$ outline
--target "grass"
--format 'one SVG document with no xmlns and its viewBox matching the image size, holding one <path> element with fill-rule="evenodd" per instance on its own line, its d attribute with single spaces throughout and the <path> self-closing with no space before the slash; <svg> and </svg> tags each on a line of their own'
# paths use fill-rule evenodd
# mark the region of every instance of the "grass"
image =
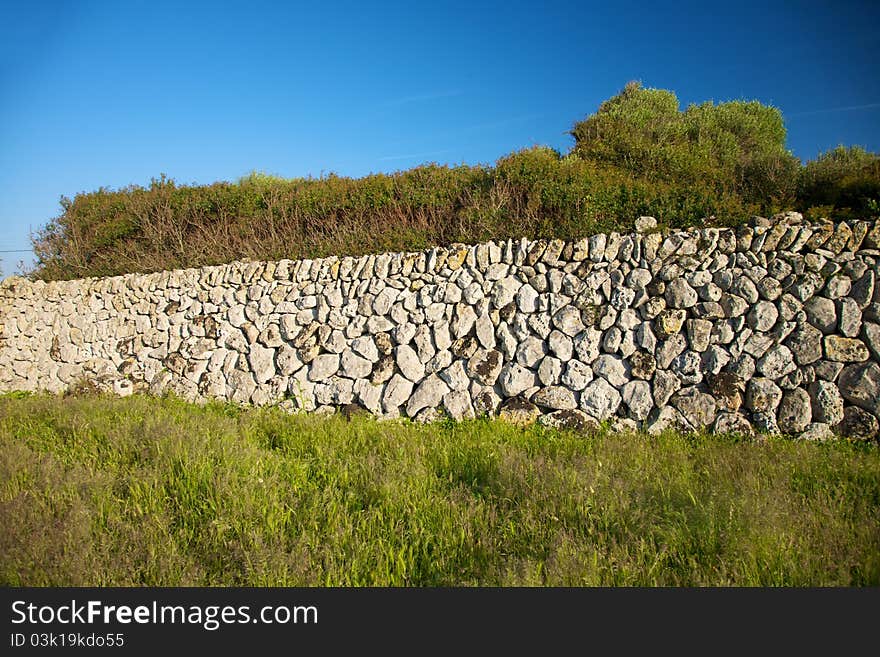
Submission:
<svg viewBox="0 0 880 657">
<path fill-rule="evenodd" d="M 29 395 L 0 395 L 0 585 L 306 585 L 477 586 L 500 585 L 718 585 L 824 586 L 880 584 L 880 448 L 845 442 L 818 444 L 771 438 L 757 443 L 732 437 L 559 432 L 536 427 L 524 429 L 486 420 L 425 426 L 360 418 L 289 416 L 275 409 L 246 409 L 218 403 L 200 407 L 169 398 Z"/>
</svg>

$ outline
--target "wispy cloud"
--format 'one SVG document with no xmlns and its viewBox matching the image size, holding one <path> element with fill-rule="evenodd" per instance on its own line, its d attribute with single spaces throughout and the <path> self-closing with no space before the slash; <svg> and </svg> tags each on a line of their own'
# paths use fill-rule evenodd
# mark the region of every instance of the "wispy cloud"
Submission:
<svg viewBox="0 0 880 657">
<path fill-rule="evenodd" d="M 842 112 L 875 109 L 880 108 L 880 102 L 866 104 L 841 107 L 810 110 L 798 112 L 785 113 L 785 117 L 793 117 L 820 114 Z"/>
<path fill-rule="evenodd" d="M 426 152 L 407 154 L 394 155 L 384 156 L 377 159 L 380 161 L 384 161 L 401 160 L 423 158 L 448 153 L 452 151 L 452 149 L 439 150 Z"/>
<path fill-rule="evenodd" d="M 381 103 L 380 107 L 396 107 L 409 104 L 427 102 L 464 95 L 462 90 L 448 90 L 407 96 L 388 100 Z"/>
</svg>

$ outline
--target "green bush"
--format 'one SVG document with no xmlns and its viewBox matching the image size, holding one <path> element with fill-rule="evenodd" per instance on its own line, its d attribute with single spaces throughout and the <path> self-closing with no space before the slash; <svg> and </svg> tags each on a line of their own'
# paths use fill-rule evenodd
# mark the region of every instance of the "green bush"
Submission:
<svg viewBox="0 0 880 657">
<path fill-rule="evenodd" d="M 878 211 L 877 204 L 880 200 L 880 155 L 871 153 L 858 146 L 850 147 L 838 146 L 837 148 L 822 154 L 815 160 L 808 163 L 800 173 L 799 184 L 799 200 L 804 209 L 815 209 L 814 214 L 825 215 L 833 213 L 839 216 L 857 216 L 876 215 Z"/>
<path fill-rule="evenodd" d="M 571 132 L 576 141 L 573 151 L 578 157 L 629 172 L 635 177 L 694 189 L 711 203 L 731 195 L 739 197 L 744 207 L 753 204 L 767 214 L 793 202 L 798 166 L 796 158 L 785 149 L 785 131 L 780 110 L 755 102 L 733 101 L 716 105 L 711 102 L 690 106 L 682 113 L 676 95 L 666 90 L 646 89 L 633 81 L 621 93 L 601 105 L 597 113 L 576 124 Z"/>
</svg>

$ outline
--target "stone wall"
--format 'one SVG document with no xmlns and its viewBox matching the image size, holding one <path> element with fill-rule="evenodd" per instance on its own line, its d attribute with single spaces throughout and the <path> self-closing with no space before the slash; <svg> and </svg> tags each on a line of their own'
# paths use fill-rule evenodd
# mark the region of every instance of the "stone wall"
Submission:
<svg viewBox="0 0 880 657">
<path fill-rule="evenodd" d="M 379 416 L 406 416 L 421 420 L 448 414 L 456 419 L 497 412 L 512 420 L 575 425 L 610 419 L 656 431 L 668 426 L 749 432 L 755 429 L 821 439 L 832 432 L 875 439 L 880 415 L 880 293 L 875 285 L 880 265 L 880 224 L 869 222 L 807 224 L 794 212 L 733 230 L 712 228 L 662 234 L 649 216 L 637 219 L 633 234 L 595 235 L 576 242 L 522 240 L 436 248 L 425 252 L 278 262 L 237 262 L 215 267 L 49 283 L 10 278 L 0 286 L 0 390 L 63 390 L 85 379 L 122 394 L 141 389 L 157 393 L 169 391 L 195 401 L 212 398 L 314 411 L 356 404 Z"/>
</svg>

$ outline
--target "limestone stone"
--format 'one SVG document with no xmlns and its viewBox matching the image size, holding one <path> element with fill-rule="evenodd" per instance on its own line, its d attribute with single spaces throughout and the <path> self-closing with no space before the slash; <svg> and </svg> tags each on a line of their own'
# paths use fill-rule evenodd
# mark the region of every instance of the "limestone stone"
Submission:
<svg viewBox="0 0 880 657">
<path fill-rule="evenodd" d="M 840 393 L 846 401 L 870 413 L 875 416 L 880 415 L 880 365 L 872 361 L 845 366 L 839 375 L 837 383 Z"/>
<path fill-rule="evenodd" d="M 712 396 L 699 390 L 695 385 L 682 389 L 672 395 L 670 402 L 674 408 L 679 411 L 688 424 L 695 429 L 702 429 L 712 425 L 715 421 L 716 411 L 716 404 Z"/>
<path fill-rule="evenodd" d="M 629 379 L 625 362 L 621 357 L 605 354 L 601 354 L 592 364 L 592 371 L 596 377 L 602 377 L 612 385 L 618 388 L 626 383 Z"/>
<path fill-rule="evenodd" d="M 575 307 L 568 305 L 559 310 L 556 314 L 553 315 L 552 322 L 554 327 L 563 333 L 568 336 L 573 337 L 583 331 L 585 327 L 581 319 L 581 314 Z"/>
<path fill-rule="evenodd" d="M 636 379 L 650 380 L 653 376 L 656 369 L 656 362 L 654 358 L 650 353 L 643 351 L 636 351 L 628 357 L 631 376 Z"/>
<path fill-rule="evenodd" d="M 517 278 L 513 276 L 508 276 L 495 282 L 492 292 L 492 303 L 495 308 L 501 308 L 513 302 L 520 287 L 522 287 L 522 282 Z"/>
<path fill-rule="evenodd" d="M 660 313 L 655 320 L 655 331 L 658 337 L 664 339 L 676 334 L 681 330 L 687 316 L 686 310 L 667 310 Z"/>
<path fill-rule="evenodd" d="M 681 382 L 675 374 L 666 370 L 657 370 L 654 375 L 653 382 L 653 394 L 654 402 L 657 407 L 661 407 L 666 406 L 671 396 L 681 388 Z"/>
<path fill-rule="evenodd" d="M 563 369 L 562 361 L 551 356 L 546 356 L 541 362 L 538 368 L 538 378 L 542 385 L 547 386 L 555 385 L 559 382 Z"/>
<path fill-rule="evenodd" d="M 526 426 L 535 422 L 541 415 L 540 409 L 536 405 L 521 397 L 512 397 L 502 402 L 499 411 L 499 418 L 510 423 L 521 426 Z"/>
<path fill-rule="evenodd" d="M 698 300 L 697 292 L 682 278 L 675 278 L 666 285 L 665 297 L 668 307 L 675 309 L 685 309 L 694 306 Z"/>
<path fill-rule="evenodd" d="M 615 413 L 621 402 L 621 396 L 617 389 L 615 388 L 603 378 L 599 378 L 588 384 L 581 394 L 580 403 L 581 408 L 590 415 L 600 421 L 607 419 Z"/>
<path fill-rule="evenodd" d="M 772 347 L 757 362 L 756 368 L 759 373 L 771 379 L 778 379 L 791 372 L 797 367 L 795 363 L 793 354 L 786 345 L 780 344 Z"/>
<path fill-rule="evenodd" d="M 445 395 L 450 392 L 450 389 L 444 381 L 436 374 L 432 374 L 421 381 L 415 389 L 406 404 L 406 412 L 409 417 L 413 417 L 421 410 L 427 408 L 435 408 L 440 405 Z"/>
<path fill-rule="evenodd" d="M 597 429 L 599 425 L 596 420 L 586 413 L 578 409 L 571 410 L 559 410 L 543 415 L 538 418 L 538 423 L 552 428 L 566 430 L 575 430 L 580 431 Z"/>
<path fill-rule="evenodd" d="M 822 345 L 822 335 L 821 331 L 810 324 L 802 323 L 789 335 L 785 342 L 793 355 L 798 365 L 807 365 L 815 362 L 821 359 L 823 354 Z"/>
<path fill-rule="evenodd" d="M 812 408 L 812 419 L 817 422 L 826 423 L 834 426 L 843 420 L 844 403 L 842 396 L 834 383 L 820 380 L 812 383 L 809 387 L 809 392 Z"/>
<path fill-rule="evenodd" d="M 812 420 L 812 408 L 809 394 L 803 388 L 795 388 L 785 392 L 779 405 L 777 415 L 778 427 L 783 433 L 794 434 L 799 433 L 805 430 Z"/>
<path fill-rule="evenodd" d="M 538 406 L 555 410 L 573 410 L 577 408 L 577 403 L 574 392 L 562 386 L 549 386 L 540 389 L 532 396 L 531 401 Z"/>
<path fill-rule="evenodd" d="M 817 296 L 812 298 L 804 304 L 804 309 L 807 321 L 821 331 L 825 335 L 831 334 L 837 328 L 837 313 L 835 303 L 831 299 Z"/>
<path fill-rule="evenodd" d="M 720 412 L 712 428 L 715 433 L 722 434 L 736 434 L 750 436 L 754 434 L 754 430 L 751 424 L 745 416 L 740 413 L 730 412 Z"/>
<path fill-rule="evenodd" d="M 565 371 L 562 375 L 560 381 L 563 385 L 575 391 L 582 391 L 594 378 L 592 368 L 588 365 L 576 359 L 570 361 L 566 364 Z"/>
<path fill-rule="evenodd" d="M 340 362 L 340 371 L 343 376 L 353 379 L 366 379 L 372 372 L 373 364 L 370 360 L 358 355 L 352 349 L 347 349 L 341 353 Z"/>
<path fill-rule="evenodd" d="M 457 421 L 475 417 L 475 411 L 471 401 L 470 395 L 467 391 L 461 390 L 453 390 L 443 396 L 442 401 L 444 407 L 451 417 Z"/>
<path fill-rule="evenodd" d="M 498 378 L 502 368 L 503 360 L 502 354 L 496 350 L 478 349 L 471 358 L 467 361 L 467 372 L 472 379 L 485 386 L 492 386 Z"/>
<path fill-rule="evenodd" d="M 411 346 L 403 344 L 395 348 L 395 359 L 397 366 L 402 374 L 413 383 L 417 383 L 423 379 L 425 375 L 425 367 L 419 358 L 417 353 Z"/>
<path fill-rule="evenodd" d="M 691 349 L 696 352 L 703 352 L 708 349 L 712 327 L 712 322 L 707 320 L 697 319 L 688 319 L 686 322 L 686 332 Z"/>
<path fill-rule="evenodd" d="M 499 376 L 498 382 L 505 397 L 514 397 L 520 394 L 529 388 L 535 385 L 536 379 L 535 373 L 515 362 L 505 364 Z"/>
<path fill-rule="evenodd" d="M 386 413 L 396 413 L 400 407 L 410 399 L 414 386 L 413 382 L 399 374 L 394 374 L 388 382 L 382 395 L 382 407 Z"/>
<path fill-rule="evenodd" d="M 622 401 L 629 410 L 629 413 L 632 418 L 640 422 L 646 420 L 650 412 L 654 405 L 651 388 L 649 383 L 643 380 L 635 380 L 627 382 L 622 388 L 621 393 Z"/>
<path fill-rule="evenodd" d="M 547 352 L 546 343 L 538 338 L 533 336 L 529 336 L 519 344 L 516 354 L 516 361 L 524 367 L 535 368 Z"/>
<path fill-rule="evenodd" d="M 824 346 L 825 356 L 828 360 L 845 363 L 862 362 L 868 360 L 870 354 L 868 349 L 863 342 L 855 338 L 851 338 L 835 335 L 827 335 L 824 339 Z"/>
<path fill-rule="evenodd" d="M 835 426 L 835 430 L 843 436 L 847 438 L 869 441 L 877 439 L 878 429 L 878 421 L 876 416 L 856 406 L 851 406 L 844 409 L 844 414 L 843 419 L 839 424 Z"/>
<path fill-rule="evenodd" d="M 812 422 L 798 437 L 798 439 L 812 441 L 826 441 L 834 438 L 834 434 L 830 424 L 818 422 Z"/>
<path fill-rule="evenodd" d="M 860 308 L 856 301 L 850 298 L 844 298 L 840 300 L 839 319 L 838 329 L 841 334 L 846 337 L 854 338 L 858 336 L 861 328 L 862 320 L 862 313 Z"/>
<path fill-rule="evenodd" d="M 760 301 L 747 313 L 747 322 L 750 328 L 756 331 L 769 331 L 774 325 L 778 318 L 778 311 L 775 305 L 769 301 Z"/>
<path fill-rule="evenodd" d="M 747 382 L 745 406 L 754 412 L 774 412 L 781 400 L 783 394 L 781 389 L 770 379 L 762 377 L 755 377 Z"/>
<path fill-rule="evenodd" d="M 553 354 L 562 361 L 567 361 L 571 359 L 574 351 L 572 338 L 558 330 L 552 330 L 548 337 L 547 341 L 550 353 Z"/>
</svg>

